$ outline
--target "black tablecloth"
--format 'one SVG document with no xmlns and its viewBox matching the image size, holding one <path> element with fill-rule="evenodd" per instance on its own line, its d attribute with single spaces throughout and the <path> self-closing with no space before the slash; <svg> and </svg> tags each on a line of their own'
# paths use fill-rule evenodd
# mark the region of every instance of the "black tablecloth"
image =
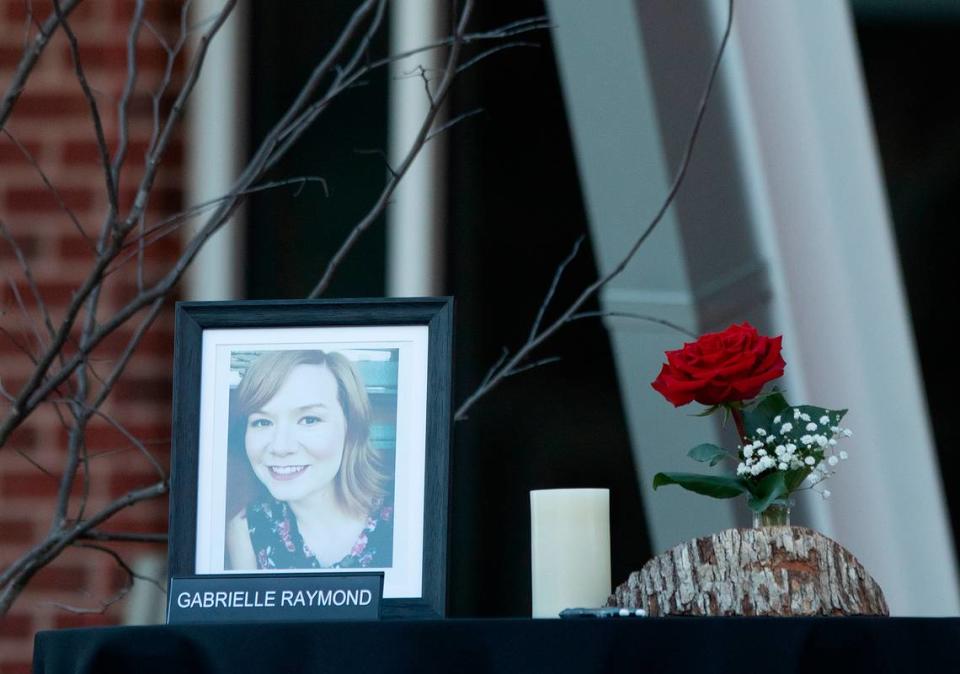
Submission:
<svg viewBox="0 0 960 674">
<path fill-rule="evenodd" d="M 630 619 L 617 618 L 598 620 L 465 620 L 362 623 L 206 625 L 80 629 L 40 632 L 35 641 L 34 670 L 36 674 L 76 672 L 144 674 L 310 672 L 463 672 L 664 672 L 788 674 L 792 672 L 870 672 L 960 672 L 960 619 L 880 618 L 771 619 L 767 618 L 698 618 Z"/>
</svg>

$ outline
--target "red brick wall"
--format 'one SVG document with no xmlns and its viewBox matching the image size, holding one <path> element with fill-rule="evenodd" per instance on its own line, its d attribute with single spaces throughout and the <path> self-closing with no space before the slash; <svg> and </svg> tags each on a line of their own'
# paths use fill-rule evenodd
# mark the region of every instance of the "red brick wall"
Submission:
<svg viewBox="0 0 960 674">
<path fill-rule="evenodd" d="M 107 202 L 88 109 L 74 74 L 68 44 L 62 33 L 53 39 L 34 71 L 6 128 L 31 152 L 92 237 L 98 233 Z M 0 215 L 29 258 L 39 286 L 56 323 L 77 284 L 85 277 L 91 258 L 87 244 L 11 139 L 0 135 Z M 93 608 L 116 591 L 125 578 L 110 558 L 97 552 L 73 549 L 35 577 L 6 618 L 0 619 L 0 674 L 28 672 L 35 630 L 117 622 L 123 610 L 122 602 L 99 614 L 81 615 L 56 608 L 55 602 Z M 66 434 L 51 405 L 45 405 L 0 451 L 0 569 L 18 556 L 48 530 L 57 483 L 17 453 L 21 451 L 56 474 L 65 454 Z M 168 463 L 170 386 L 173 320 L 169 306 L 152 328 L 106 408 Z M 117 106 L 126 73 L 126 35 L 134 0 L 85 0 L 69 21 L 83 46 L 81 59 L 98 100 L 108 139 L 114 144 L 117 134 Z M 0 376 L 5 389 L 14 392 L 31 370 L 31 361 L 13 341 L 17 340 L 35 352 L 38 343 L 10 285 L 16 284 L 36 325 L 37 311 L 9 245 L 0 240 L 0 327 Z M 91 463 L 90 508 L 106 502 L 129 489 L 154 483 L 157 474 L 124 437 L 105 423 L 97 421 L 86 436 L 91 453 L 106 452 Z M 141 73 L 130 116 L 130 150 L 120 192 L 124 208 L 130 205 L 152 129 L 151 92 L 160 81 L 167 54 L 155 36 L 144 27 L 138 45 Z M 0 0 L 0 91 L 5 91 L 21 53 L 27 20 L 25 0 Z M 146 222 L 180 209 L 182 148 L 178 138 L 164 161 Z M 104 527 L 111 530 L 166 531 L 166 501 L 153 501 L 130 508 Z M 105 317 L 136 292 L 132 263 L 109 277 L 101 306 Z M 178 39 L 180 2 L 151 0 L 147 11 L 152 24 L 172 44 Z M 155 278 L 178 254 L 177 234 L 147 249 L 146 279 Z M 134 323 L 118 338 L 109 340 L 94 354 L 101 371 L 105 371 L 133 329 Z M 130 560 L 145 552 L 164 553 L 162 546 L 130 545 L 118 548 Z M 31 0 L 35 13 L 41 20 L 51 11 L 50 0 Z"/>
</svg>

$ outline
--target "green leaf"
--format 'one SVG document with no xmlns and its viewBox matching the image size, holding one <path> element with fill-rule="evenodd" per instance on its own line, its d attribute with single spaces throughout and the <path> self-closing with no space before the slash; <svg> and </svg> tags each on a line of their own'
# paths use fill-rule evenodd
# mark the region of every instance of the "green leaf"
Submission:
<svg viewBox="0 0 960 674">
<path fill-rule="evenodd" d="M 707 463 L 712 467 L 721 461 L 728 458 L 732 458 L 730 454 L 722 448 L 716 445 L 708 443 L 704 443 L 694 447 L 688 452 L 688 456 L 698 462 Z"/>
<path fill-rule="evenodd" d="M 773 420 L 776 416 L 789 408 L 789 404 L 780 392 L 773 392 L 766 396 L 752 408 L 743 410 L 745 431 L 749 437 L 754 437 L 758 428 L 769 430 L 774 424 Z"/>
<path fill-rule="evenodd" d="M 787 488 L 785 479 L 786 477 L 784 471 L 776 471 L 763 478 L 760 482 L 753 486 L 752 494 L 748 499 L 748 505 L 753 512 L 762 512 L 768 508 L 772 503 L 789 493 Z"/>
<path fill-rule="evenodd" d="M 654 489 L 667 485 L 676 485 L 688 490 L 699 494 L 722 499 L 733 498 L 745 493 L 749 493 L 749 488 L 743 480 L 731 477 L 715 476 L 686 473 L 658 473 L 654 476 L 653 485 Z"/>
<path fill-rule="evenodd" d="M 811 470 L 810 468 L 802 468 L 798 469 L 785 471 L 785 479 L 786 493 L 789 494 L 798 489 L 806 477 L 810 474 Z"/>
<path fill-rule="evenodd" d="M 698 413 L 693 414 L 690 416 L 699 417 L 705 417 L 713 414 L 721 407 L 718 405 L 713 405 Z"/>
</svg>

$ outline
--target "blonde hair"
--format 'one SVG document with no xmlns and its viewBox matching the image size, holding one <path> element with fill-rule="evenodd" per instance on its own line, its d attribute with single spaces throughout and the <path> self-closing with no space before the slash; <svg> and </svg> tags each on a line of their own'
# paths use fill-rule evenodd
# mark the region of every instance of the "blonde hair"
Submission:
<svg viewBox="0 0 960 674">
<path fill-rule="evenodd" d="M 277 393 L 293 369 L 300 365 L 319 365 L 327 368 L 336 380 L 339 401 L 346 421 L 344 449 L 340 468 L 335 478 L 335 492 L 338 503 L 347 512 L 357 515 L 367 514 L 386 495 L 389 476 L 384 468 L 382 454 L 370 445 L 369 435 L 370 423 L 370 402 L 362 380 L 350 361 L 340 353 L 317 350 L 267 351 L 258 356 L 248 368 L 236 390 L 236 415 L 245 423 L 250 414 L 259 410 Z"/>
</svg>

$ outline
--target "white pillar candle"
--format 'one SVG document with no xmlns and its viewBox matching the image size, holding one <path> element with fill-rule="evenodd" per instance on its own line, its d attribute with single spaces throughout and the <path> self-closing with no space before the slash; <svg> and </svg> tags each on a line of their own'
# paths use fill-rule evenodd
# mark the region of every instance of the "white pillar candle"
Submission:
<svg viewBox="0 0 960 674">
<path fill-rule="evenodd" d="M 604 604 L 611 591 L 609 514 L 609 489 L 555 489 L 531 491 L 532 616 L 536 618 L 556 618 L 562 609 L 577 607 L 598 607 Z"/>
</svg>

